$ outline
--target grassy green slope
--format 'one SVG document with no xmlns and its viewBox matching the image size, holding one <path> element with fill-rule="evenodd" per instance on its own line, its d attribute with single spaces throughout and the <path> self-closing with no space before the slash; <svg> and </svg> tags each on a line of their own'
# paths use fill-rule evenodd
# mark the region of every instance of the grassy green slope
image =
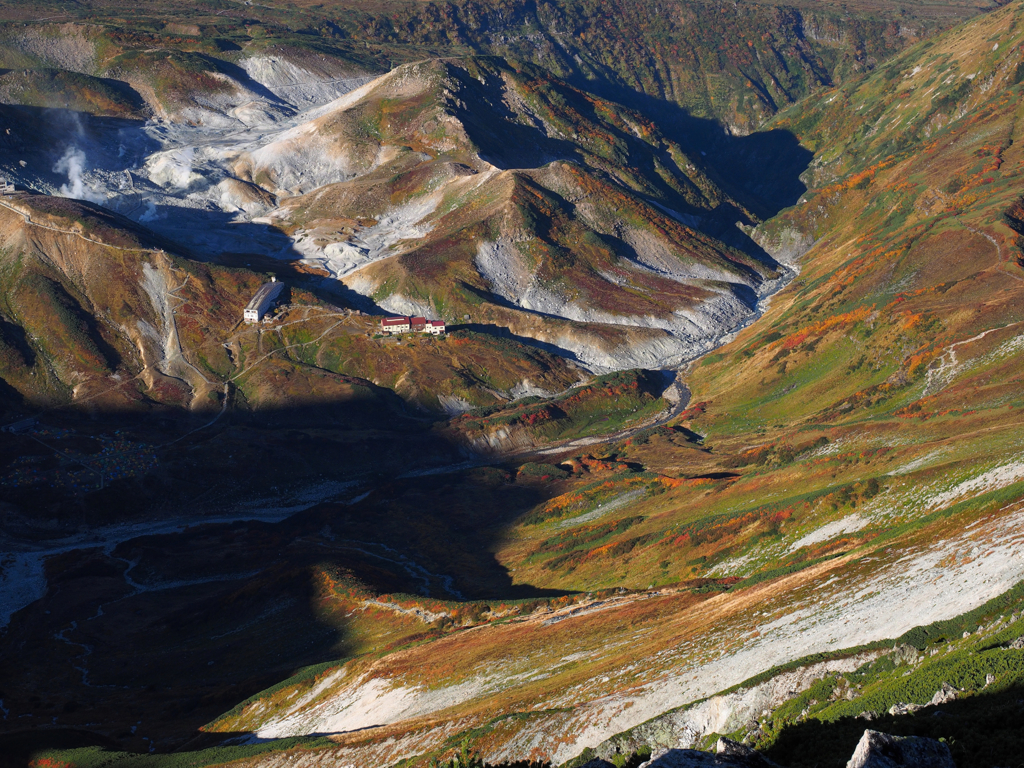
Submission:
<svg viewBox="0 0 1024 768">
<path fill-rule="evenodd" d="M 882 528 L 919 520 L 935 491 L 1018 459 L 1021 436 L 1021 299 L 1024 282 L 1013 223 L 1024 160 L 1020 145 L 1020 4 L 1012 4 L 906 53 L 886 68 L 849 87 L 850 100 L 837 107 L 847 91 L 833 91 L 778 119 L 781 125 L 810 126 L 803 138 L 822 142 L 816 162 L 821 185 L 808 192 L 805 201 L 765 226 L 769 237 L 794 226 L 819 240 L 804 258 L 800 277 L 773 299 L 765 318 L 727 347 L 697 363 L 689 380 L 696 402 L 683 425 L 704 437 L 720 471 L 736 474 L 726 497 L 707 503 L 725 512 L 717 525 L 739 538 L 720 550 L 703 534 L 700 557 L 742 556 L 712 572 L 745 575 L 823 553 L 824 542 L 795 553 L 777 539 L 842 519 L 871 519 L 871 526 L 833 537 L 831 547 L 848 548 L 877 535 L 883 509 L 892 516 Z M 678 454 L 663 437 L 623 454 L 665 473 L 687 472 L 691 454 Z M 965 67 L 956 78 L 928 71 L 953 57 Z M 896 122 L 908 124 L 904 150 L 894 150 L 888 142 L 902 141 Z M 843 153 L 834 155 L 829 130 L 846 139 Z M 889 84 L 895 80 L 906 90 L 899 99 Z M 729 497 L 750 500 L 740 506 L 725 503 Z"/>
<path fill-rule="evenodd" d="M 792 127 L 811 144 L 822 148 L 815 162 L 819 185 L 805 196 L 806 202 L 773 221 L 770 228 L 798 227 L 819 239 L 798 280 L 776 299 L 768 319 L 733 346 L 745 363 L 744 375 L 722 388 L 732 357 L 710 357 L 702 363 L 698 376 L 730 402 L 729 414 L 717 416 L 713 432 L 734 431 L 753 423 L 858 424 L 890 425 L 949 412 L 970 390 L 969 407 L 978 413 L 1014 407 L 1004 398 L 1018 364 L 1011 340 L 1019 333 L 1021 276 L 1011 221 L 1023 164 L 1019 147 L 1021 7 L 1016 3 L 911 51 L 857 85 L 824 95 L 797 114 L 779 116 L 779 123 Z M 955 56 L 960 61 L 951 71 L 947 63 Z M 890 82 L 899 81 L 899 98 Z"/>
</svg>

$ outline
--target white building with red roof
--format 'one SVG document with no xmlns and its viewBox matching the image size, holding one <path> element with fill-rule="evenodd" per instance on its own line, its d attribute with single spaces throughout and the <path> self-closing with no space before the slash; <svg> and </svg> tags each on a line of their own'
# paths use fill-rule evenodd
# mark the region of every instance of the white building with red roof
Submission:
<svg viewBox="0 0 1024 768">
<path fill-rule="evenodd" d="M 381 319 L 380 324 L 381 333 L 393 335 L 411 332 L 428 334 L 439 336 L 446 333 L 446 323 L 441 320 L 428 320 L 423 317 L 389 316 Z"/>
<path fill-rule="evenodd" d="M 409 332 L 411 327 L 410 324 L 410 318 L 406 316 L 389 316 L 381 319 L 380 323 L 381 331 L 385 333 L 397 334 Z"/>
</svg>

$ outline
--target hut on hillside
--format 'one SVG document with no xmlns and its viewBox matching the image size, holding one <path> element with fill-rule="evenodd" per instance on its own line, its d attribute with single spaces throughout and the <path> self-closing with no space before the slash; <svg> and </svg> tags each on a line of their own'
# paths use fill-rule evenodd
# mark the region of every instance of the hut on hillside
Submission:
<svg viewBox="0 0 1024 768">
<path fill-rule="evenodd" d="M 284 288 L 284 284 L 276 281 L 273 277 L 271 282 L 262 285 L 244 309 L 243 318 L 246 323 L 254 323 L 259 322 L 270 309 L 276 304 L 281 293 Z"/>
</svg>

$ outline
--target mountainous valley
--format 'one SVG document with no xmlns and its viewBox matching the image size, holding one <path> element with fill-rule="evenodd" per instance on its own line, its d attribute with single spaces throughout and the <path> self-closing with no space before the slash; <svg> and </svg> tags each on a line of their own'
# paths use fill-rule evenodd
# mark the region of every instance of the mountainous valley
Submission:
<svg viewBox="0 0 1024 768">
<path fill-rule="evenodd" d="M 716 747 L 792 768 L 846 765 L 866 730 L 941 740 L 958 768 L 1015 765 L 1024 677 L 1024 3 L 616 2 L 233 2 L 0 2 L 0 177 L 14 185 L 0 200 L 0 767 L 25 768 L 212 766 L 675 766 Z M 392 314 L 445 321 L 444 334 L 390 334 L 380 320 Z M 242 311 L 269 280 L 283 285 L 278 305 L 254 323 Z"/>
</svg>

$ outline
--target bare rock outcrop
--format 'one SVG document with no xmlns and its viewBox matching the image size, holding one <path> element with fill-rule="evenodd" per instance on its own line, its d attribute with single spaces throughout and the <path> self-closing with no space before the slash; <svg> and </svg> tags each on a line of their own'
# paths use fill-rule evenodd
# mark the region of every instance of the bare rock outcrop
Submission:
<svg viewBox="0 0 1024 768">
<path fill-rule="evenodd" d="M 948 747 L 943 743 L 926 737 L 901 737 L 866 729 L 853 755 L 847 764 L 847 768 L 956 768 Z"/>
<path fill-rule="evenodd" d="M 923 705 L 911 703 L 898 703 L 889 708 L 888 713 L 891 715 L 911 715 L 929 706 L 937 706 L 947 704 L 956 700 L 959 695 L 959 691 L 947 682 L 943 682 L 941 686 L 936 692 L 931 700 L 927 704 Z"/>
<path fill-rule="evenodd" d="M 922 705 L 911 703 L 898 703 L 891 706 L 888 710 L 888 714 L 896 716 L 902 716 L 915 714 L 915 713 L 924 708 Z"/>
<path fill-rule="evenodd" d="M 928 705 L 934 706 L 946 704 L 955 701 L 958 697 L 959 691 L 947 682 L 943 682 L 939 690 L 934 695 Z"/>
</svg>

